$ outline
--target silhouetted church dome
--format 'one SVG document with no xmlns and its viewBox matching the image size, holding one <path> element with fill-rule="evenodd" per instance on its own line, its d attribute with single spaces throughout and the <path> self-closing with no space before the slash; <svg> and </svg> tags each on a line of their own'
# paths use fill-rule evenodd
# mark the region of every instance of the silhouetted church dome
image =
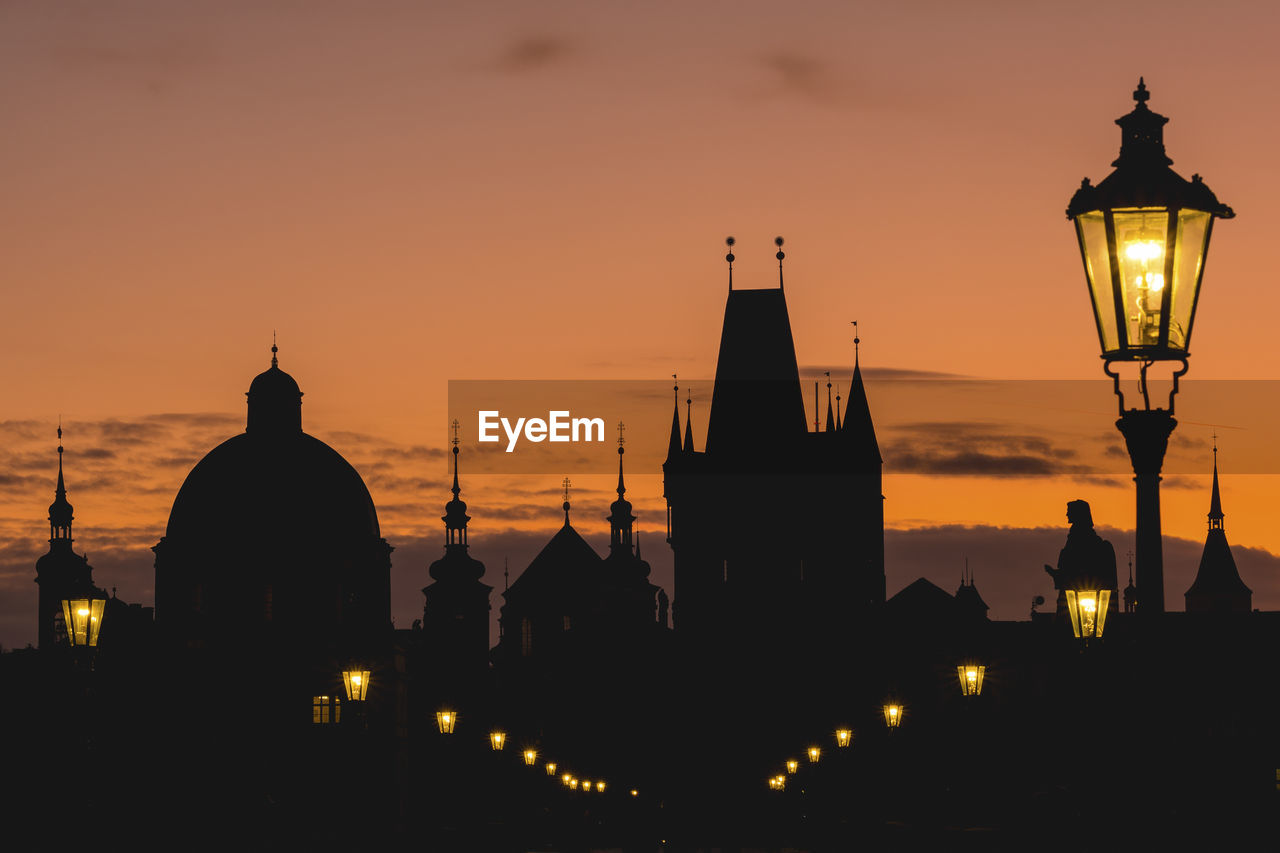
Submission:
<svg viewBox="0 0 1280 853">
<path fill-rule="evenodd" d="M 278 367 L 273 348 L 272 366 L 253 380 L 248 395 L 247 430 L 216 446 L 192 469 L 175 498 L 164 537 L 156 547 L 157 625 L 194 637 L 221 637 L 217 642 L 252 642 L 249 629 L 271 630 L 286 642 L 319 645 L 338 641 L 338 636 L 374 638 L 390 626 L 389 546 L 382 538 L 373 500 L 359 473 L 337 451 L 301 430 L 301 392 L 296 381 Z"/>
<path fill-rule="evenodd" d="M 235 436 L 210 451 L 189 474 L 175 499 L 165 536 L 173 540 L 218 542 L 229 536 L 302 541 L 377 538 L 381 536 L 373 500 L 359 473 L 338 453 L 322 441 L 300 431 L 288 440 L 246 432 Z"/>
</svg>

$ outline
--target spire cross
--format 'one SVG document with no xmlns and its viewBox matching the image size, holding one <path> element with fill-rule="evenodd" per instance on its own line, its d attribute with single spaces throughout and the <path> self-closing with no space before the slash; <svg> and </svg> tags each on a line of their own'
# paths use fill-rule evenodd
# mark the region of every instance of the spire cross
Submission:
<svg viewBox="0 0 1280 853">
<path fill-rule="evenodd" d="M 458 420 L 454 419 L 451 424 L 452 435 L 451 442 L 454 448 L 457 448 L 460 442 L 459 434 L 460 428 L 460 424 Z"/>
<path fill-rule="evenodd" d="M 275 330 L 273 330 L 273 342 L 271 350 L 272 354 L 271 367 L 278 367 L 278 362 L 277 355 L 278 351 L 277 340 L 277 335 Z"/>
<path fill-rule="evenodd" d="M 619 421 L 618 426 L 618 444 L 620 451 L 625 442 L 624 434 L 625 426 L 624 422 Z"/>
<path fill-rule="evenodd" d="M 851 323 L 854 328 L 855 338 L 854 337 L 855 349 L 855 363 L 857 362 L 858 356 L 858 350 L 860 342 L 860 338 L 858 332 L 858 321 L 851 321 Z"/>
<path fill-rule="evenodd" d="M 570 478 L 565 477 L 562 482 L 564 502 L 568 504 L 571 484 Z"/>
</svg>

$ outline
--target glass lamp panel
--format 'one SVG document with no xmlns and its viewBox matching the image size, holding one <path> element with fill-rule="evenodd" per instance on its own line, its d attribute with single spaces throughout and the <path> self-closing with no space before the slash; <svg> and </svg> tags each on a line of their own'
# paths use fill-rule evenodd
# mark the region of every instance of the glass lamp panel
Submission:
<svg viewBox="0 0 1280 853">
<path fill-rule="evenodd" d="M 1194 210 L 1179 210 L 1177 220 L 1176 247 L 1173 259 L 1171 316 L 1169 326 L 1169 348 L 1184 351 L 1188 349 L 1194 311 L 1203 270 L 1203 264 L 1211 220 L 1210 214 Z"/>
<path fill-rule="evenodd" d="M 92 647 L 97 647 L 99 633 L 102 623 L 105 609 L 106 599 L 94 599 L 89 602 L 90 606 L 90 611 L 88 627 L 88 645 Z"/>
<path fill-rule="evenodd" d="M 1094 637 L 1100 638 L 1103 634 L 1105 622 L 1109 607 L 1110 597 L 1110 590 L 1103 589 L 1098 592 L 1098 611 L 1096 620 Z"/>
<path fill-rule="evenodd" d="M 1129 347 L 1155 347 L 1159 345 L 1167 259 L 1168 213 L 1165 208 L 1144 208 L 1133 210 L 1118 210 L 1113 213 L 1117 262 L 1125 321 L 1126 340 Z"/>
<path fill-rule="evenodd" d="M 1103 352 L 1115 351 L 1119 346 L 1114 296 L 1112 286 L 1110 256 L 1103 212 L 1094 210 L 1076 217 L 1077 230 Z"/>
</svg>

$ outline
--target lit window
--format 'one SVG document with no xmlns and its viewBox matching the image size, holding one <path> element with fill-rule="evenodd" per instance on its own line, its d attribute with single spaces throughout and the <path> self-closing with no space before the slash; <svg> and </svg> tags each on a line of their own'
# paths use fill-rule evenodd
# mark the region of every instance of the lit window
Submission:
<svg viewBox="0 0 1280 853">
<path fill-rule="evenodd" d="M 326 724 L 339 722 L 340 716 L 340 702 L 337 696 L 320 695 L 313 697 L 313 724 Z"/>
</svg>

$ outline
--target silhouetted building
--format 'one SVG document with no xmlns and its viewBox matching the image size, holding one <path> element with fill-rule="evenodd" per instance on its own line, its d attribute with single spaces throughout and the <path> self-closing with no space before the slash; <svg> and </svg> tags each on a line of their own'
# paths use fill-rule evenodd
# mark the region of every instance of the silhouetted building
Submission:
<svg viewBox="0 0 1280 853">
<path fill-rule="evenodd" d="M 792 636 L 822 629 L 838 632 L 852 617 L 885 602 L 881 459 L 856 353 L 846 412 L 839 420 L 828 411 L 826 431 L 808 430 L 792 333 L 781 278 L 782 251 L 778 251 L 780 279 L 777 289 L 735 290 L 732 285 L 732 263 L 705 449 L 695 450 L 688 422 L 681 442 L 677 396 L 667 457 L 663 466 L 669 542 L 673 550 L 675 575 L 674 626 L 682 643 L 703 646 L 761 637 L 767 625 L 771 636 Z"/>
<path fill-rule="evenodd" d="M 1217 461 L 1217 449 L 1215 444 L 1213 479 L 1210 509 L 1208 515 L 1208 532 L 1196 578 L 1185 594 L 1187 613 L 1248 613 L 1251 609 L 1251 590 L 1242 581 L 1225 535 L 1224 518 L 1220 494 Z"/>
</svg>

